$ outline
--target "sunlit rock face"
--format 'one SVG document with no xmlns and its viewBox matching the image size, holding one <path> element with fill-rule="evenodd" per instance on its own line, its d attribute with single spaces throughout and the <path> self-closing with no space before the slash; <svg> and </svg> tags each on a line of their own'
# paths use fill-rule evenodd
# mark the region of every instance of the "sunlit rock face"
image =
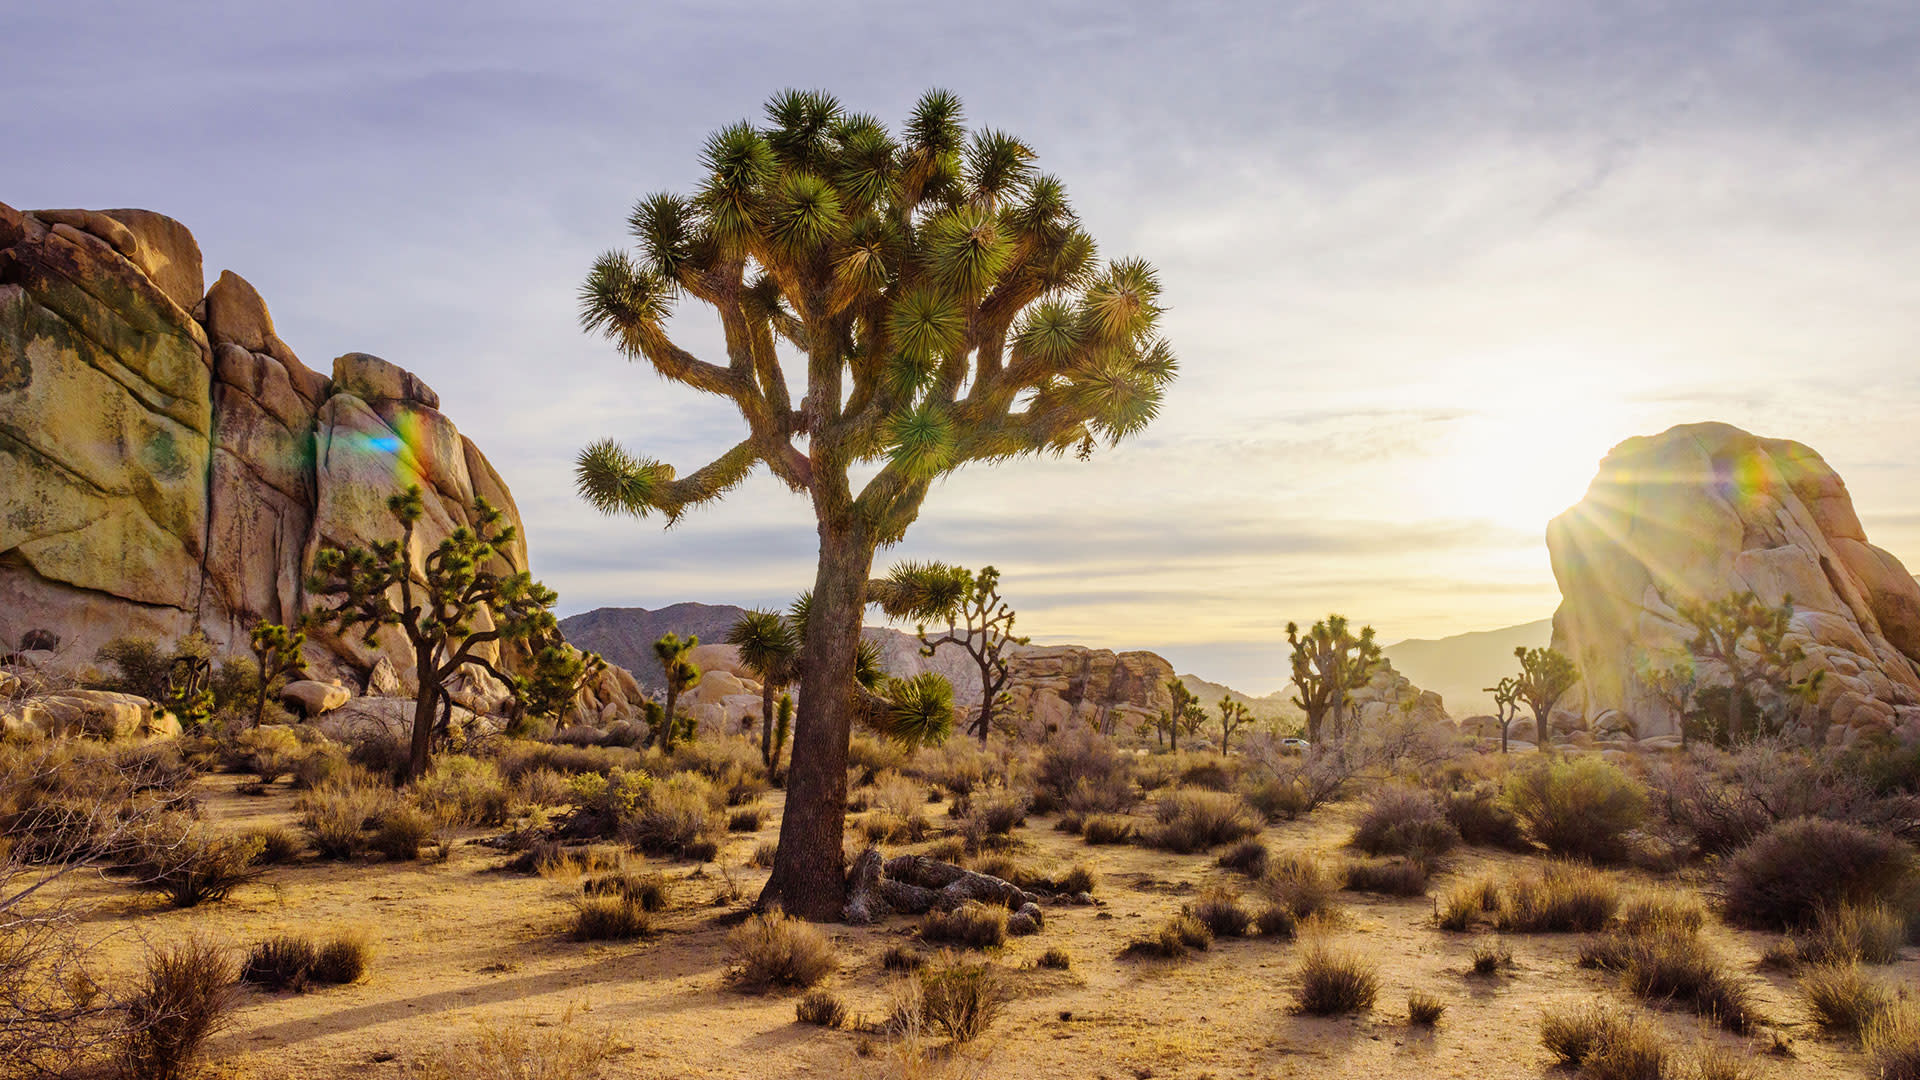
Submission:
<svg viewBox="0 0 1920 1080">
<path fill-rule="evenodd" d="M 223 651 L 245 652 L 247 630 L 255 621 L 290 623 L 309 605 L 303 583 L 319 546 L 363 544 L 398 537 L 385 500 L 415 484 L 426 494 L 426 513 L 414 540 L 423 552 L 468 520 L 477 495 L 520 524 L 510 491 L 482 453 L 438 409 L 438 397 L 417 377 L 381 359 L 353 352 L 334 361 L 331 379 L 308 368 L 277 334 L 265 303 L 247 281 L 227 271 L 207 290 L 198 246 L 185 226 L 147 210 L 20 212 L 0 203 L 0 653 L 12 649 L 33 629 L 58 634 L 57 661 L 68 668 L 89 664 L 101 643 L 129 633 L 169 642 L 198 627 Z M 375 648 L 350 637 L 317 637 L 308 655 L 317 675 L 360 685 L 385 657 L 404 692 L 413 689 L 411 650 L 391 628 Z M 638 699 L 638 688 L 620 672 L 590 691 L 584 708 L 624 719 Z M 500 570 L 527 567 L 524 537 L 505 552 Z"/>
<path fill-rule="evenodd" d="M 1920 738 L 1920 587 L 1898 559 L 1868 542 L 1842 479 L 1811 449 L 1794 441 L 1763 439 L 1723 423 L 1681 425 L 1656 436 L 1632 438 L 1611 450 L 1582 501 L 1550 524 L 1546 538 L 1563 600 L 1554 618 L 1553 645 L 1575 659 L 1583 678 L 1562 706 L 1571 719 L 1592 723 L 1617 710 L 1641 737 L 1674 733 L 1679 726 L 1675 709 L 1651 688 L 1646 674 L 1685 656 L 1691 632 L 1678 618 L 1676 607 L 1752 589 L 1767 604 L 1794 603 L 1789 639 L 1808 655 L 1796 677 L 1816 669 L 1826 672 L 1819 695 L 1802 719 L 1834 743 L 1889 730 Z M 1721 676 L 1708 667 L 1707 682 Z"/>
</svg>

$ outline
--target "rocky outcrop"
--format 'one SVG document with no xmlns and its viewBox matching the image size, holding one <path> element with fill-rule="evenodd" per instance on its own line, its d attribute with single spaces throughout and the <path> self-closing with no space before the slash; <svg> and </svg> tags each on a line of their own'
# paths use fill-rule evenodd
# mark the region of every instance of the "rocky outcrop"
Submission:
<svg viewBox="0 0 1920 1080">
<path fill-rule="evenodd" d="M 1374 669 L 1365 684 L 1352 691 L 1348 707 L 1362 729 L 1377 727 L 1385 720 L 1402 718 L 1422 724 L 1435 724 L 1451 722 L 1439 693 L 1422 690 L 1394 669 L 1391 662 L 1383 659 Z"/>
<path fill-rule="evenodd" d="M 1167 682 L 1175 676 L 1171 664 L 1157 654 L 1143 651 L 1119 652 L 1075 646 L 1015 647 L 1009 660 L 1009 680 L 1005 714 L 1066 730 L 1071 724 L 1085 724 L 1107 733 L 1127 732 L 1173 708 Z"/>
<path fill-rule="evenodd" d="M 72 668 L 89 663 L 100 644 L 129 633 L 171 642 L 198 627 L 223 651 L 244 651 L 247 629 L 257 621 L 290 623 L 308 606 L 303 582 L 319 547 L 393 539 L 399 533 L 384 504 L 390 495 L 417 483 L 428 498 L 415 543 L 424 552 L 469 520 L 476 498 L 484 497 L 520 525 L 510 491 L 479 449 L 438 411 L 439 397 L 415 375 L 376 357 L 354 352 L 334 360 L 329 378 L 309 369 L 278 335 L 265 303 L 248 282 L 228 270 L 205 289 L 199 248 L 183 225 L 145 210 L 18 212 L 0 203 L 0 492 L 0 640 L 10 644 L 31 630 L 50 629 L 61 638 L 60 660 Z M 392 629 L 372 649 L 351 637 L 311 635 L 313 674 L 365 689 L 384 658 L 401 694 L 413 691 L 410 648 Z M 610 672 L 591 690 L 591 715 L 632 713 L 639 697 L 631 679 Z M 501 561 L 513 570 L 527 567 L 524 531 Z"/>
<path fill-rule="evenodd" d="M 1575 721 L 1590 725 L 1617 709 L 1615 725 L 1646 739 L 1677 731 L 1676 711 L 1649 686 L 1645 674 L 1685 656 L 1689 632 L 1678 619 L 1677 604 L 1707 602 L 1750 589 L 1768 604 L 1794 603 L 1788 639 L 1808 655 L 1796 676 L 1825 671 L 1817 700 L 1805 712 L 1809 728 L 1837 742 L 1892 729 L 1920 738 L 1920 586 L 1894 556 L 1869 544 L 1841 478 L 1813 450 L 1796 442 L 1760 438 L 1726 424 L 1684 425 L 1619 444 L 1606 458 L 1583 501 L 1550 523 L 1546 539 L 1563 599 L 1554 619 L 1554 646 L 1575 659 L 1583 677 L 1562 707 Z"/>
</svg>

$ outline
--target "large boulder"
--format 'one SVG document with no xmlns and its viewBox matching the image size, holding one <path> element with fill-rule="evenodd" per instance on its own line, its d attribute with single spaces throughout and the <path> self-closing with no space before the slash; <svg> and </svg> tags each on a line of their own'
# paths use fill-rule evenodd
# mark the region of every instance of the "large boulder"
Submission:
<svg viewBox="0 0 1920 1080">
<path fill-rule="evenodd" d="M 1583 501 L 1550 523 L 1546 540 L 1563 599 L 1554 619 L 1554 646 L 1575 659 L 1582 679 L 1562 706 L 1589 729 L 1615 709 L 1605 726 L 1646 740 L 1678 731 L 1674 707 L 1649 685 L 1646 674 L 1685 658 L 1691 631 L 1677 615 L 1680 604 L 1711 602 L 1749 589 L 1771 606 L 1791 598 L 1794 612 L 1787 640 L 1804 648 L 1807 659 L 1795 675 L 1824 671 L 1821 692 L 1802 719 L 1837 742 L 1887 730 L 1920 735 L 1920 586 L 1894 556 L 1869 544 L 1842 480 L 1812 449 L 1791 441 L 1761 438 L 1722 423 L 1677 426 L 1657 436 L 1630 439 L 1609 452 Z M 1709 682 L 1724 675 L 1710 666 L 1702 673 Z"/>
<path fill-rule="evenodd" d="M 90 737 L 109 741 L 179 733 L 178 724 L 152 701 L 133 695 L 95 690 L 64 690 L 22 699 L 0 707 L 7 717 L 0 725 L 12 733 L 53 737 Z"/>
<path fill-rule="evenodd" d="M 1009 650 L 1009 678 L 1005 716 L 1027 716 L 1036 722 L 1063 730 L 1072 725 L 1085 725 L 1109 733 L 1129 731 L 1173 708 L 1167 682 L 1175 676 L 1171 663 L 1153 653 L 1141 651 L 1119 652 L 1068 645 L 1064 646 L 1016 646 Z M 956 696 L 967 679 L 955 680 Z M 972 700 L 978 702 L 978 684 L 975 680 Z"/>
<path fill-rule="evenodd" d="M 287 682 L 282 688 L 279 695 L 283 703 L 296 708 L 307 718 L 315 718 L 339 708 L 347 703 L 354 695 L 345 687 L 335 683 L 304 679 Z"/>
</svg>

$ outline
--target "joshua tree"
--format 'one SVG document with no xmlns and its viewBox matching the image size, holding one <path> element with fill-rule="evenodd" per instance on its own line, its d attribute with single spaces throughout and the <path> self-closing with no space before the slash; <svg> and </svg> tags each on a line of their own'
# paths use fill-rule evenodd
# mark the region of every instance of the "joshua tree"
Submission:
<svg viewBox="0 0 1920 1080">
<path fill-rule="evenodd" d="M 967 569 L 939 563 L 907 563 L 894 567 L 887 578 L 869 582 L 867 597 L 890 617 L 922 620 L 917 628 L 922 654 L 931 658 L 940 646 L 954 644 L 971 656 L 979 671 L 982 693 L 980 710 L 972 729 L 985 746 L 996 706 L 1009 678 L 1009 665 L 1004 653 L 1008 644 L 1028 644 L 1028 638 L 1012 635 L 1016 615 L 996 591 L 1000 573 L 990 565 L 975 573 Z M 943 636 L 928 638 L 926 621 L 945 621 L 947 629 Z"/>
<path fill-rule="evenodd" d="M 1179 735 L 1183 730 L 1189 734 L 1195 733 L 1208 716 L 1197 695 L 1192 693 L 1177 676 L 1166 680 L 1165 686 L 1172 700 L 1172 710 L 1160 712 L 1152 726 L 1156 733 L 1156 744 L 1160 741 L 1159 736 L 1165 734 L 1170 751 L 1177 752 Z"/>
<path fill-rule="evenodd" d="M 1509 749 L 1509 734 L 1512 723 L 1517 720 L 1521 702 L 1519 677 L 1509 676 L 1501 679 L 1495 687 L 1485 688 L 1485 692 L 1492 694 L 1496 704 L 1496 717 L 1501 727 L 1501 753 L 1506 754 Z M 1540 734 L 1536 732 L 1536 746 L 1544 747 L 1544 743 L 1540 741 Z"/>
<path fill-rule="evenodd" d="M 774 742 L 775 694 L 779 688 L 789 685 L 798 679 L 799 638 L 789 620 L 778 612 L 756 609 L 746 612 L 729 630 L 724 641 L 739 648 L 741 662 L 758 675 L 762 686 L 762 729 L 761 746 L 764 763 L 770 768 L 774 765 L 777 750 Z"/>
<path fill-rule="evenodd" d="M 661 666 L 666 692 L 663 723 L 656 725 L 650 741 L 664 750 L 671 749 L 676 738 L 677 718 L 676 706 L 680 694 L 697 686 L 702 679 L 702 671 L 686 655 L 700 644 L 696 634 L 683 639 L 670 631 L 655 642 L 653 648 Z"/>
<path fill-rule="evenodd" d="M 273 683 L 303 672 L 308 667 L 301 653 L 306 640 L 306 633 L 277 624 L 262 623 L 253 627 L 249 635 L 249 644 L 258 664 L 258 689 L 252 726 L 258 728 L 262 723 L 268 698 L 273 691 Z"/>
<path fill-rule="evenodd" d="M 607 664 L 599 654 L 579 651 L 567 645 L 557 630 L 533 641 L 533 671 L 520 682 L 517 704 L 524 715 L 558 720 L 573 708 L 586 686 L 605 671 Z"/>
<path fill-rule="evenodd" d="M 1678 614 L 1696 633 L 1687 646 L 1697 660 L 1718 663 L 1727 674 L 1726 713 L 1721 731 L 1728 743 L 1737 743 L 1751 737 L 1746 715 L 1750 707 L 1757 710 L 1760 701 L 1755 691 L 1765 689 L 1783 698 L 1811 699 L 1817 692 L 1824 672 L 1816 671 L 1799 681 L 1791 678 L 1791 669 L 1806 658 L 1802 646 L 1784 640 L 1794 611 L 1790 595 L 1778 607 L 1767 605 L 1750 590 L 1701 605 L 1683 603 L 1677 606 Z"/>
<path fill-rule="evenodd" d="M 768 101 L 764 128 L 743 121 L 712 134 L 701 157 L 705 178 L 692 197 L 661 193 L 641 199 L 628 219 L 640 253 L 611 252 L 598 258 L 582 289 L 582 323 L 675 382 L 728 399 L 741 413 L 748 435 L 710 464 L 686 476 L 604 440 L 581 452 L 577 473 L 580 493 L 605 513 L 680 515 L 737 487 L 758 464 L 812 503 L 820 544 L 781 844 L 761 902 L 813 920 L 838 918 L 844 898 L 842 855 L 847 745 L 855 707 L 848 694 L 874 551 L 903 538 L 936 480 L 968 464 L 1077 450 L 1083 457 L 1146 427 L 1176 369 L 1171 349 L 1157 334 L 1160 286 L 1150 265 L 1132 258 L 1101 265 L 1058 180 L 1035 172 L 1034 151 L 1017 137 L 993 131 L 965 132 L 958 99 L 940 90 L 924 95 L 899 136 L 821 92 L 785 91 Z M 724 335 L 724 363 L 701 360 L 668 337 L 668 314 L 685 297 L 713 307 Z M 782 341 L 799 361 L 784 371 L 778 350 Z M 798 403 L 789 398 L 789 373 L 805 387 Z"/>
<path fill-rule="evenodd" d="M 1682 748 L 1690 747 L 1693 730 L 1697 725 L 1694 713 L 1695 698 L 1699 685 L 1699 670 L 1689 654 L 1678 657 L 1674 663 L 1663 667 L 1656 665 L 1649 657 L 1642 662 L 1639 673 L 1640 681 L 1675 712 Z"/>
<path fill-rule="evenodd" d="M 1231 696 L 1223 694 L 1217 706 L 1221 713 L 1221 726 L 1222 736 L 1220 748 L 1223 756 L 1228 753 L 1231 735 L 1234 731 L 1251 722 L 1252 718 L 1251 709 L 1243 703 L 1234 701 Z"/>
<path fill-rule="evenodd" d="M 1353 689 L 1365 683 L 1383 657 L 1370 626 L 1363 627 L 1358 637 L 1351 635 L 1345 615 L 1333 614 L 1318 622 L 1303 636 L 1296 623 L 1288 622 L 1286 631 L 1291 650 L 1291 677 L 1299 692 L 1293 703 L 1306 713 L 1308 742 L 1319 744 L 1323 723 L 1330 719 L 1329 734 L 1336 739 L 1343 735 L 1341 717 Z"/>
<path fill-rule="evenodd" d="M 1550 647 L 1529 648 L 1518 645 L 1514 654 L 1523 669 L 1515 682 L 1514 690 L 1519 700 L 1530 708 L 1535 717 L 1537 745 L 1544 750 L 1548 737 L 1548 717 L 1556 703 L 1579 681 L 1580 675 L 1571 658 Z"/>
<path fill-rule="evenodd" d="M 310 617 L 315 626 L 337 625 L 342 632 L 360 625 L 365 643 L 372 646 L 381 627 L 396 626 L 404 633 L 413 650 L 418 688 L 406 779 L 416 777 L 426 768 L 431 750 L 436 707 L 446 695 L 446 682 L 469 664 L 487 671 L 514 689 L 520 681 L 500 671 L 480 650 L 556 632 L 557 623 L 551 611 L 557 595 L 523 572 L 502 574 L 488 568 L 514 538 L 514 527 L 501 525 L 502 514 L 483 499 L 475 500 L 472 526 L 459 526 L 423 559 L 416 576 L 410 555 L 414 531 L 425 511 L 420 488 L 412 485 L 405 493 L 390 497 L 387 506 L 401 528 L 399 541 L 376 541 L 371 549 L 323 547 L 316 556 L 307 591 L 335 603 L 317 607 Z"/>
</svg>

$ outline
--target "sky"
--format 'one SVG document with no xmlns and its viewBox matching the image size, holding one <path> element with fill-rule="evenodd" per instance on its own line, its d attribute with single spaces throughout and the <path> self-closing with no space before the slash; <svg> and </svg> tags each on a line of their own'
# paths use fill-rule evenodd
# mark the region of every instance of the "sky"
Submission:
<svg viewBox="0 0 1920 1080">
<path fill-rule="evenodd" d="M 0 1 L 8 54 L 0 75 L 0 200 L 21 208 L 142 206 L 192 227 L 212 278 L 232 268 L 266 297 L 281 336 L 317 371 L 348 350 L 375 353 L 419 373 L 506 478 L 525 519 L 535 574 L 560 591 L 562 612 L 684 601 L 781 604 L 811 582 L 816 541 L 809 506 L 763 476 L 676 526 L 597 516 L 572 494 L 573 454 L 603 435 L 690 471 L 741 437 L 732 408 L 663 381 L 578 329 L 575 292 L 595 253 L 626 243 L 625 212 L 642 194 L 694 188 L 701 140 L 788 86 L 824 89 L 895 124 L 929 86 L 958 92 L 971 122 L 1021 134 L 1065 184 L 1104 254 L 1142 256 L 1159 267 L 1181 376 L 1149 432 L 1088 462 L 1039 459 L 965 471 L 940 484 L 905 543 L 879 556 L 993 564 L 1034 640 L 1156 650 L 1186 671 L 1260 694 L 1285 684 L 1283 625 L 1340 610 L 1392 640 L 1495 628 L 1545 617 L 1558 602 L 1543 537 L 1547 520 L 1577 500 L 1610 445 L 1680 423 L 1712 419 L 1812 445 L 1846 478 L 1870 538 L 1915 565 L 1920 544 L 1920 6 L 1899 2 L 1710 2 L 968 3 L 120 3 Z M 695 353 L 717 352 L 717 325 L 687 305 L 672 330 Z"/>
</svg>

